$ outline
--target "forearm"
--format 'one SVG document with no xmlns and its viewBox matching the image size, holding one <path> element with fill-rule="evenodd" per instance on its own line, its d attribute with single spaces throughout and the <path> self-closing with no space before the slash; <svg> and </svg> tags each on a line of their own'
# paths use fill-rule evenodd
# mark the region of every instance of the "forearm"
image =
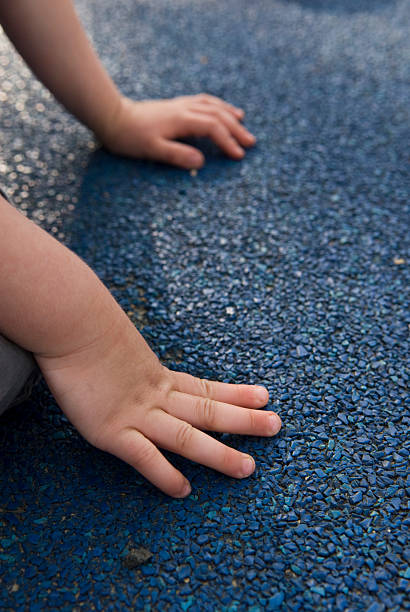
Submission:
<svg viewBox="0 0 410 612">
<path fill-rule="evenodd" d="M 120 94 L 95 53 L 80 23 L 70 0 L 0 0 L 0 21 L 5 31 L 19 52 L 40 80 L 69 111 L 92 130 L 103 140 L 111 120 L 116 114 L 121 98 Z"/>
<path fill-rule="evenodd" d="M 73 253 L 21 214 L 0 196 L 0 333 L 39 356 L 56 356 L 75 352 L 101 338 L 115 322 L 123 323 L 127 318 L 110 294 L 88 266 Z"/>
</svg>

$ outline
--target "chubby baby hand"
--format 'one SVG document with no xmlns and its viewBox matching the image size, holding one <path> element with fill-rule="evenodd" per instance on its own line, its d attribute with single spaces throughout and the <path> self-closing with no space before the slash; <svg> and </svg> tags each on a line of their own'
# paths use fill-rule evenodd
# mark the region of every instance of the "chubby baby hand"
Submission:
<svg viewBox="0 0 410 612">
<path fill-rule="evenodd" d="M 98 448 L 113 454 L 131 465 L 162 491 L 174 497 L 186 497 L 191 491 L 189 482 L 160 452 L 160 448 L 168 450 L 236 478 L 246 478 L 255 470 L 255 463 L 251 457 L 228 446 L 206 434 L 204 430 L 246 435 L 273 436 L 281 429 L 280 417 L 273 412 L 256 410 L 268 402 L 268 391 L 261 386 L 213 382 L 169 370 L 162 365 L 124 313 L 118 308 L 115 322 L 103 335 L 65 355 L 36 357 L 54 395 L 60 406 L 82 435 Z"/>
<path fill-rule="evenodd" d="M 255 144 L 255 138 L 241 123 L 244 113 L 243 111 L 217 97 L 206 94 L 178 97 L 173 99 L 136 102 L 124 97 L 119 100 L 115 115 L 111 119 L 104 132 L 98 136 L 106 148 L 116 154 L 162 162 L 188 169 L 196 169 L 202 167 L 204 160 L 203 154 L 196 148 L 178 141 L 190 137 L 206 137 L 211 139 L 225 154 L 234 159 L 239 160 L 245 155 L 245 148 Z"/>
</svg>

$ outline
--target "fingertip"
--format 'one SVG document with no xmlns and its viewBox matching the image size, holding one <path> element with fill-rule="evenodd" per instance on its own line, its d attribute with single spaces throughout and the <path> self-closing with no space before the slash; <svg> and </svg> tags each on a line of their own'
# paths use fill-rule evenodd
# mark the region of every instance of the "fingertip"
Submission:
<svg viewBox="0 0 410 612">
<path fill-rule="evenodd" d="M 280 430 L 282 426 L 282 423 L 280 418 L 280 416 L 273 412 L 269 414 L 268 419 L 268 435 L 276 435 Z"/>
<path fill-rule="evenodd" d="M 249 131 L 247 134 L 247 146 L 252 146 L 256 144 L 256 137 L 252 134 Z"/>
<path fill-rule="evenodd" d="M 245 150 L 241 147 L 238 145 L 239 146 L 235 146 L 232 151 L 232 157 L 235 159 L 239 160 L 243 158 L 245 154 Z"/>
<path fill-rule="evenodd" d="M 254 387 L 254 396 L 256 401 L 258 405 L 263 406 L 267 404 L 269 400 L 269 393 L 267 389 L 264 387 L 258 385 Z"/>
<path fill-rule="evenodd" d="M 254 459 L 249 455 L 243 454 L 242 457 L 241 465 L 240 470 L 238 476 L 240 478 L 245 478 L 250 476 L 254 471 L 256 466 L 255 463 Z"/>
<path fill-rule="evenodd" d="M 171 493 L 172 497 L 181 499 L 189 496 L 192 490 L 190 484 L 185 478 L 182 486 L 177 493 Z"/>
<path fill-rule="evenodd" d="M 184 498 L 189 496 L 192 490 L 190 483 L 187 481 L 186 481 L 183 488 L 181 496 L 182 497 Z"/>
<path fill-rule="evenodd" d="M 205 160 L 204 156 L 201 152 L 197 151 L 191 153 L 189 158 L 188 161 L 188 169 L 198 169 L 202 168 L 205 162 Z"/>
<path fill-rule="evenodd" d="M 158 143 L 154 152 L 153 159 L 189 170 L 202 168 L 205 159 L 201 151 L 188 145 L 178 142 L 161 139 Z"/>
</svg>

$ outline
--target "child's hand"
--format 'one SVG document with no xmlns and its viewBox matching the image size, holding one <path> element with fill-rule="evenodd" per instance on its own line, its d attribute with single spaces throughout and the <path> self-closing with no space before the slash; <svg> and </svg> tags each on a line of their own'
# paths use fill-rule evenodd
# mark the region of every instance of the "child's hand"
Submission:
<svg viewBox="0 0 410 612">
<path fill-rule="evenodd" d="M 255 138 L 239 123 L 245 113 L 218 98 L 207 94 L 180 97 L 169 100 L 134 102 L 121 96 L 93 50 L 78 19 L 71 1 L 38 0 L 34 2 L 0 2 L 0 21 L 11 40 L 43 83 L 70 112 L 91 129 L 108 149 L 117 154 L 160 161 L 189 169 L 200 168 L 204 162 L 203 154 L 197 149 L 175 141 L 189 137 L 210 137 L 230 158 L 241 159 L 244 155 L 244 148 L 255 144 Z"/>
<path fill-rule="evenodd" d="M 244 147 L 252 146 L 255 142 L 255 138 L 240 122 L 244 115 L 243 111 L 211 95 L 201 94 L 194 96 L 187 96 L 166 100 L 135 102 L 126 98 L 121 98 L 115 115 L 103 133 L 97 135 L 105 146 L 113 153 L 139 158 L 155 160 L 189 169 L 200 168 L 204 162 L 204 156 L 198 149 L 176 141 L 188 137 L 208 137 L 230 157 L 239 160 L 245 155 Z"/>
<path fill-rule="evenodd" d="M 114 323 L 99 339 L 64 356 L 36 357 L 53 393 L 62 409 L 84 437 L 94 445 L 117 456 L 131 465 L 165 493 L 175 497 L 184 497 L 190 493 L 189 481 L 166 460 L 157 447 L 167 449 L 233 477 L 242 478 L 250 475 L 256 468 L 251 457 L 229 447 L 202 432 L 206 430 L 263 436 L 271 436 L 277 433 L 281 426 L 280 418 L 273 412 L 253 410 L 266 405 L 269 393 L 261 386 L 233 385 L 197 379 L 187 374 L 170 371 L 163 367 L 123 312 L 118 307 Z"/>
</svg>

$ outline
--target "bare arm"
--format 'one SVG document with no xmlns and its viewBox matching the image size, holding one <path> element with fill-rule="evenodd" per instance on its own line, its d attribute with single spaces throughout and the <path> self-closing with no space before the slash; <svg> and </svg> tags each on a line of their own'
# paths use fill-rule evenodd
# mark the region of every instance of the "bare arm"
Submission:
<svg viewBox="0 0 410 612">
<path fill-rule="evenodd" d="M 269 395 L 264 388 L 256 386 L 232 385 L 201 380 L 183 373 L 173 372 L 161 365 L 140 334 L 94 273 L 75 255 L 15 210 L 0 196 L 0 331 L 6 336 L 33 352 L 53 394 L 62 409 L 84 437 L 98 447 L 126 461 L 162 490 L 176 498 L 188 495 L 191 487 L 182 474 L 163 456 L 158 447 L 165 448 L 234 477 L 241 478 L 251 475 L 255 466 L 253 459 L 205 434 L 203 430 L 270 436 L 278 432 L 281 425 L 279 417 L 272 412 L 253 410 L 266 404 Z"/>
<path fill-rule="evenodd" d="M 244 115 L 243 111 L 214 96 L 206 94 L 179 97 L 174 99 L 136 102 L 128 99 L 120 94 L 92 48 L 80 23 L 70 0 L 0 0 L 0 21 L 11 40 L 37 76 L 67 109 L 94 132 L 99 140 L 112 152 L 133 157 L 157 160 L 187 168 L 200 168 L 204 162 L 203 154 L 197 149 L 177 140 L 191 136 L 210 137 L 229 157 L 240 160 L 245 154 L 244 147 L 253 146 L 255 139 L 240 122 Z"/>
<path fill-rule="evenodd" d="M 69 111 L 92 130 L 103 140 L 106 128 L 115 114 L 120 102 L 120 94 L 95 53 L 87 38 L 70 0 L 0 0 L 0 21 L 5 31 L 19 52 L 40 80 Z"/>
<path fill-rule="evenodd" d="M 32 222 L 22 215 L 0 196 L 0 332 L 16 343 L 39 356 L 70 353 L 103 335 L 115 310 L 127 318 L 108 291 L 91 270 L 77 256 Z"/>
</svg>

